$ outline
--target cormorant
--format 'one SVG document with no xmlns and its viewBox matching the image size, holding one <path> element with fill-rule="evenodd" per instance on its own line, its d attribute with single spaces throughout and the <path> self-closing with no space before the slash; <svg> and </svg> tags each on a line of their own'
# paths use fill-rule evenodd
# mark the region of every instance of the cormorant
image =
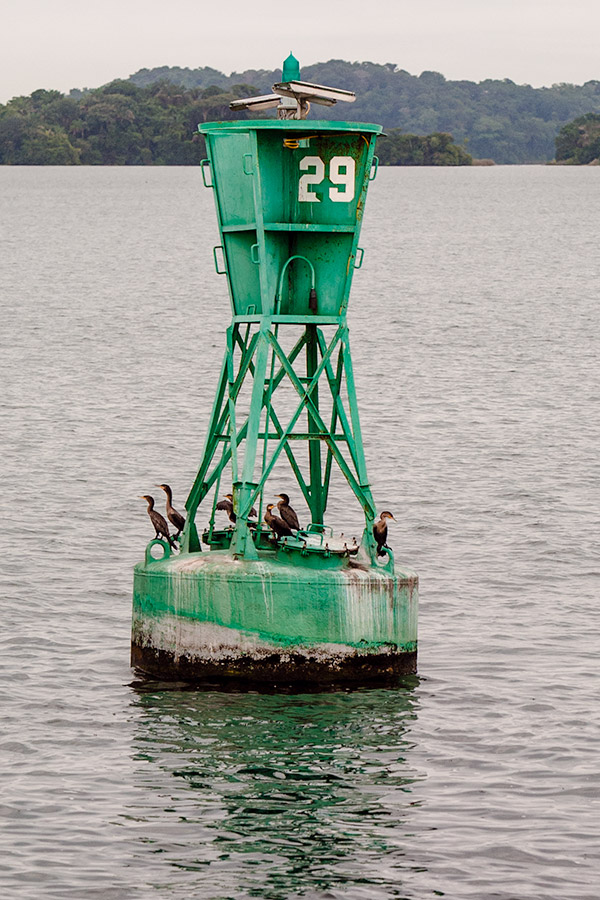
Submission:
<svg viewBox="0 0 600 900">
<path fill-rule="evenodd" d="M 144 500 L 148 503 L 147 511 L 153 526 L 155 530 L 157 539 L 161 537 L 165 538 L 169 543 L 171 547 L 175 546 L 173 538 L 170 535 L 168 525 L 163 516 L 154 509 L 154 497 L 147 495 L 143 495 L 139 498 Z"/>
<path fill-rule="evenodd" d="M 300 529 L 299 521 L 296 513 L 293 508 L 289 505 L 289 495 L 282 493 L 276 496 L 281 498 L 277 505 L 281 518 L 288 527 L 297 531 Z"/>
<path fill-rule="evenodd" d="M 167 484 L 159 484 L 161 485 L 156 485 L 164 491 L 166 495 L 166 507 L 167 517 L 169 521 L 177 530 L 177 532 L 174 536 L 174 540 L 178 540 L 179 536 L 185 525 L 185 517 L 177 511 L 172 505 L 172 488 Z"/>
<path fill-rule="evenodd" d="M 272 530 L 277 538 L 280 538 L 286 536 L 293 536 L 293 533 L 284 520 L 278 516 L 271 513 L 271 511 L 274 507 L 274 504 L 268 504 L 265 512 L 264 519 L 266 523 Z"/>
<path fill-rule="evenodd" d="M 373 532 L 377 545 L 377 556 L 386 556 L 385 552 L 383 548 L 387 546 L 386 542 L 387 540 L 388 529 L 386 520 L 396 521 L 392 513 L 388 511 L 382 511 L 378 521 L 373 524 Z"/>
<path fill-rule="evenodd" d="M 216 510 L 221 511 L 227 512 L 229 518 L 232 523 L 235 524 L 237 517 L 233 510 L 233 494 L 228 494 L 225 498 L 216 505 Z"/>
<path fill-rule="evenodd" d="M 233 494 L 227 494 L 223 500 L 216 504 L 216 510 L 227 512 L 229 518 L 232 524 L 236 524 L 237 516 L 233 509 Z M 255 508 L 252 508 L 249 513 L 248 517 L 257 517 L 257 513 Z"/>
</svg>

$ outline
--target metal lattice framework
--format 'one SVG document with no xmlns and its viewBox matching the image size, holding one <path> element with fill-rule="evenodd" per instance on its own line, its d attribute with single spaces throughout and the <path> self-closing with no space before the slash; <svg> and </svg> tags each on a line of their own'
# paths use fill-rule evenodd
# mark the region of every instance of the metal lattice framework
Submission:
<svg viewBox="0 0 600 900">
<path fill-rule="evenodd" d="M 357 407 L 347 324 L 343 318 L 328 341 L 321 327 L 309 323 L 289 353 L 284 350 L 278 337 L 278 325 L 266 318 L 252 334 L 249 325 L 232 324 L 227 331 L 227 344 L 201 464 L 186 504 L 188 514 L 187 539 L 189 550 L 197 540 L 192 524 L 199 506 L 214 486 L 216 499 L 222 472 L 230 464 L 234 490 L 237 519 L 232 545 L 232 552 L 249 556 L 255 555 L 248 528 L 248 514 L 258 501 L 261 516 L 263 489 L 279 458 L 285 454 L 311 513 L 312 523 L 321 524 L 326 510 L 333 464 L 338 466 L 365 512 L 367 535 L 376 514 L 368 482 Z M 285 378 L 297 393 L 297 405 L 287 421 L 281 421 L 274 406 L 275 394 Z M 242 422 L 237 421 L 237 402 L 246 379 L 251 379 L 250 408 Z M 297 441 L 308 442 L 309 476 L 307 481 L 294 449 Z M 319 388 L 329 392 L 330 421 L 324 421 L 319 394 Z M 304 348 L 306 352 L 306 376 L 297 374 L 298 358 Z M 307 416 L 308 431 L 296 431 L 303 411 Z M 261 469 L 259 480 L 255 481 L 257 459 Z M 210 529 L 214 523 L 214 503 Z"/>
<path fill-rule="evenodd" d="M 372 531 L 375 509 L 367 477 L 356 398 L 346 316 L 353 271 L 362 265 L 363 250 L 357 245 L 368 186 L 378 170 L 374 147 L 381 126 L 365 124 L 267 120 L 200 125 L 209 155 L 200 168 L 205 185 L 213 191 L 221 244 L 213 250 L 217 272 L 227 276 L 233 315 L 201 463 L 186 504 L 188 515 L 181 548 L 190 552 L 201 549 L 195 519 L 200 504 L 214 490 L 207 540 L 213 546 L 215 511 L 222 477 L 231 478 L 236 519 L 230 544 L 223 540 L 234 555 L 256 558 L 261 539 L 263 492 L 279 461 L 286 459 L 310 510 L 311 525 L 322 528 L 334 467 L 340 470 L 365 513 L 364 548 L 374 562 L 375 546 Z M 254 505 L 258 505 L 259 526 L 251 531 L 247 519 Z M 300 463 L 300 440 L 308 450 Z"/>
</svg>

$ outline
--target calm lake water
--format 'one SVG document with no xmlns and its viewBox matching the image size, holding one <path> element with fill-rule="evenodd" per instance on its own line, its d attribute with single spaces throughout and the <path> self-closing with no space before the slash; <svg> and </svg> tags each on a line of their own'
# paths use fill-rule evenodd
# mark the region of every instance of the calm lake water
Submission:
<svg viewBox="0 0 600 900">
<path fill-rule="evenodd" d="M 131 572 L 151 534 L 141 495 L 166 479 L 180 509 L 197 468 L 230 314 L 225 282 L 214 273 L 211 248 L 219 242 L 211 196 L 195 168 L 0 168 L 1 385 L 0 399 L 2 570 L 0 793 L 0 895 L 8 900 L 247 900 L 362 900 L 448 898 L 459 900 L 598 900 L 600 879 L 600 765 L 598 673 L 600 642 L 600 379 L 598 355 L 600 324 L 600 168 L 532 167 L 381 170 L 371 189 L 363 232 L 365 264 L 355 277 L 351 306 L 354 364 L 374 496 L 400 520 L 390 539 L 398 557 L 421 576 L 419 675 L 399 688 L 311 695 L 189 691 L 139 684 L 128 666 Z M 338 497 L 329 511 L 336 524 L 359 527 Z"/>
</svg>

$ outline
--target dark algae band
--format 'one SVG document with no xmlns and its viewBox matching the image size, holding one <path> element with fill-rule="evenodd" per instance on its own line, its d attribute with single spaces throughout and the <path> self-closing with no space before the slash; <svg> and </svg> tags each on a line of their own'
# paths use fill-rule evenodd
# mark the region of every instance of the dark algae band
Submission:
<svg viewBox="0 0 600 900">
<path fill-rule="evenodd" d="M 377 685 L 392 684 L 402 676 L 415 674 L 417 670 L 417 651 L 353 654 L 333 666 L 330 661 L 323 661 L 313 656 L 290 652 L 275 652 L 255 660 L 249 655 L 233 659 L 213 660 L 180 656 L 152 647 L 143 647 L 133 644 L 131 650 L 131 665 L 141 673 L 160 678 L 166 681 L 180 681 L 198 683 L 212 679 L 223 680 L 236 680 L 246 684 L 272 685 L 348 686 L 366 684 Z"/>
</svg>

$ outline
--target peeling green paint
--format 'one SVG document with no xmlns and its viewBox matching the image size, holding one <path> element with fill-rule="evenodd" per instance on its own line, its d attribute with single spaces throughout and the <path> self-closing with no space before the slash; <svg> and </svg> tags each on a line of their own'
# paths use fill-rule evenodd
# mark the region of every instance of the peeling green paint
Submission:
<svg viewBox="0 0 600 900">
<path fill-rule="evenodd" d="M 274 640 L 283 644 L 298 642 L 328 642 L 357 646 L 393 643 L 397 646 L 416 641 L 416 576 L 412 573 L 390 575 L 346 565 L 335 570 L 315 570 L 283 564 L 275 559 L 263 559 L 258 561 L 236 560 L 224 550 L 209 553 L 193 554 L 137 566 L 135 570 L 134 616 L 155 616 L 172 615 L 252 633 L 264 640 Z"/>
<path fill-rule="evenodd" d="M 389 574 L 357 566 L 347 559 L 336 569 L 321 570 L 284 564 L 272 556 L 254 561 L 233 558 L 227 551 L 187 554 L 136 566 L 134 580 L 133 631 L 134 660 L 152 660 L 156 651 L 169 653 L 176 667 L 179 660 L 194 661 L 198 670 L 236 664 L 241 658 L 264 671 L 275 653 L 277 658 L 276 668 L 292 654 L 298 671 L 298 660 L 310 660 L 321 674 L 323 665 L 338 673 L 359 658 L 412 659 L 417 650 L 417 578 L 412 572 Z M 403 671 L 415 671 L 409 664 Z"/>
</svg>

